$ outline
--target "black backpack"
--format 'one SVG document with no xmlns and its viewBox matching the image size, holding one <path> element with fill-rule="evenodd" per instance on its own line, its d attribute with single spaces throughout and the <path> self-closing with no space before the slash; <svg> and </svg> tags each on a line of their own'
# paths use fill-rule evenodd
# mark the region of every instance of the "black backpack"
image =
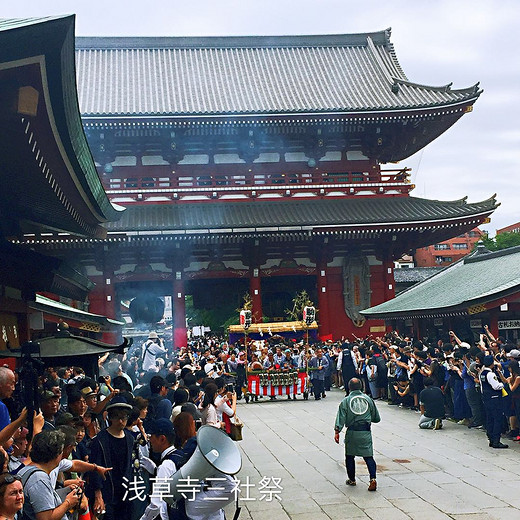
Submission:
<svg viewBox="0 0 520 520">
<path fill-rule="evenodd" d="M 138 363 L 141 361 L 142 357 L 143 347 L 143 343 L 134 342 L 130 347 L 128 350 L 127 354 L 127 358 L 130 359 L 131 357 L 135 357 L 138 359 Z"/>
<path fill-rule="evenodd" d="M 138 370 L 141 370 L 143 365 L 144 359 L 151 345 L 155 344 L 154 343 L 153 341 L 149 339 L 140 346 L 139 351 L 138 361 L 137 362 L 138 366 Z M 136 355 L 137 353 L 137 348 L 136 350 Z"/>
</svg>

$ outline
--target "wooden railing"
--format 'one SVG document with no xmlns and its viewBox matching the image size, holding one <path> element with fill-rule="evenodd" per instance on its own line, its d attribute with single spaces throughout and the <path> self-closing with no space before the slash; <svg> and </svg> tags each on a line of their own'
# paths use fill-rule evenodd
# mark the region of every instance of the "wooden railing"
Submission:
<svg viewBox="0 0 520 520">
<path fill-rule="evenodd" d="M 109 178 L 103 176 L 103 183 L 106 190 L 110 192 L 114 190 L 135 192 L 164 191 L 186 191 L 192 189 L 197 191 L 214 190 L 220 191 L 252 188 L 265 189 L 286 187 L 290 189 L 309 187 L 339 185 L 343 186 L 365 184 L 409 184 L 409 168 L 386 170 L 377 173 L 363 172 L 328 173 L 319 172 L 299 173 L 274 173 L 264 174 L 252 173 L 239 175 L 235 174 L 225 175 L 208 175 L 192 176 L 184 175 L 165 177 L 143 177 Z"/>
</svg>

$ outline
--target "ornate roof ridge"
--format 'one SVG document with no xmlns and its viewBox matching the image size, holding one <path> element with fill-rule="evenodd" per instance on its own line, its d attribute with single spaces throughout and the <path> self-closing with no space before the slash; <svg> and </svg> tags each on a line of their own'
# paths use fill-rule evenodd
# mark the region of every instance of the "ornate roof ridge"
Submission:
<svg viewBox="0 0 520 520">
<path fill-rule="evenodd" d="M 434 92 L 451 93 L 465 95 L 479 95 L 483 92 L 479 88 L 480 81 L 467 88 L 451 90 L 452 82 L 448 84 L 440 86 L 432 86 L 409 81 L 399 63 L 394 48 L 390 43 L 388 34 L 387 44 L 388 50 L 393 65 L 400 76 L 398 77 L 393 74 L 391 69 L 386 65 L 381 57 L 371 36 L 367 36 L 367 46 L 375 62 L 380 69 L 384 77 L 391 87 L 392 93 L 399 94 L 399 85 L 404 85 L 416 88 L 422 88 Z"/>
<path fill-rule="evenodd" d="M 494 258 L 520 253 L 520 246 L 515 246 L 496 251 L 490 251 L 482 252 L 477 249 L 462 259 L 466 263 L 471 263 L 483 261 Z"/>
<path fill-rule="evenodd" d="M 421 201 L 427 200 L 430 202 L 437 203 L 445 205 L 464 206 L 469 206 L 494 205 L 495 209 L 502 204 L 496 201 L 497 194 L 496 193 L 484 200 L 475 202 L 467 203 L 468 196 L 465 196 L 459 199 L 451 200 L 450 201 L 435 199 L 426 199 L 419 197 L 410 196 L 409 198 L 414 200 Z"/>
<path fill-rule="evenodd" d="M 390 45 L 390 28 L 382 31 L 359 33 L 300 35 L 268 35 L 212 36 L 98 36 L 76 37 L 76 50 L 147 49 L 184 48 L 258 48 L 281 47 L 332 47 L 355 46 L 368 46 L 367 39 L 371 38 L 377 45 L 386 46 Z"/>
<path fill-rule="evenodd" d="M 434 86 L 413 82 L 399 78 L 393 77 L 394 84 L 398 85 L 399 84 L 406 85 L 411 87 L 428 89 L 430 91 L 455 93 L 469 95 L 474 95 L 479 96 L 483 91 L 483 89 L 479 89 L 480 82 L 478 82 L 472 86 L 460 89 L 450 89 L 453 84 L 452 81 L 448 84 L 441 86 Z"/>
</svg>

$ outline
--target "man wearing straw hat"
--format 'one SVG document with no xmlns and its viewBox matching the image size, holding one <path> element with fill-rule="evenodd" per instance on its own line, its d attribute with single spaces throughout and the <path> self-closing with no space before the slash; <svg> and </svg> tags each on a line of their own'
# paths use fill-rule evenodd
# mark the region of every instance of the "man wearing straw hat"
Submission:
<svg viewBox="0 0 520 520">
<path fill-rule="evenodd" d="M 167 353 L 167 350 L 162 343 L 162 340 L 158 338 L 157 332 L 153 331 L 149 333 L 148 339 L 143 345 L 143 357 L 142 368 L 145 372 L 155 367 L 156 358 L 159 354 L 163 354 Z"/>
</svg>

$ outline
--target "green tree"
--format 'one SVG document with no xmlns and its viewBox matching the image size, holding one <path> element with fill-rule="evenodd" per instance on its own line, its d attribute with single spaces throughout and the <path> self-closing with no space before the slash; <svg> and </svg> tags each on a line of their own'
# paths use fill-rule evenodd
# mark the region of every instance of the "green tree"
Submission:
<svg viewBox="0 0 520 520">
<path fill-rule="evenodd" d="M 495 251 L 504 249 L 520 245 L 520 233 L 512 232 L 507 232 L 496 235 L 494 238 L 490 238 L 487 234 L 481 241 L 485 247 L 491 251 Z"/>
<path fill-rule="evenodd" d="M 497 245 L 497 249 L 499 250 L 520 245 L 520 233 L 512 232 L 506 232 L 496 236 L 495 239 Z"/>
<path fill-rule="evenodd" d="M 293 299 L 293 309 L 286 309 L 285 312 L 289 320 L 296 321 L 302 320 L 303 312 L 304 307 L 309 306 L 313 306 L 313 303 L 310 299 L 308 294 L 305 290 L 300 291 L 302 292 L 297 293 Z"/>
</svg>

